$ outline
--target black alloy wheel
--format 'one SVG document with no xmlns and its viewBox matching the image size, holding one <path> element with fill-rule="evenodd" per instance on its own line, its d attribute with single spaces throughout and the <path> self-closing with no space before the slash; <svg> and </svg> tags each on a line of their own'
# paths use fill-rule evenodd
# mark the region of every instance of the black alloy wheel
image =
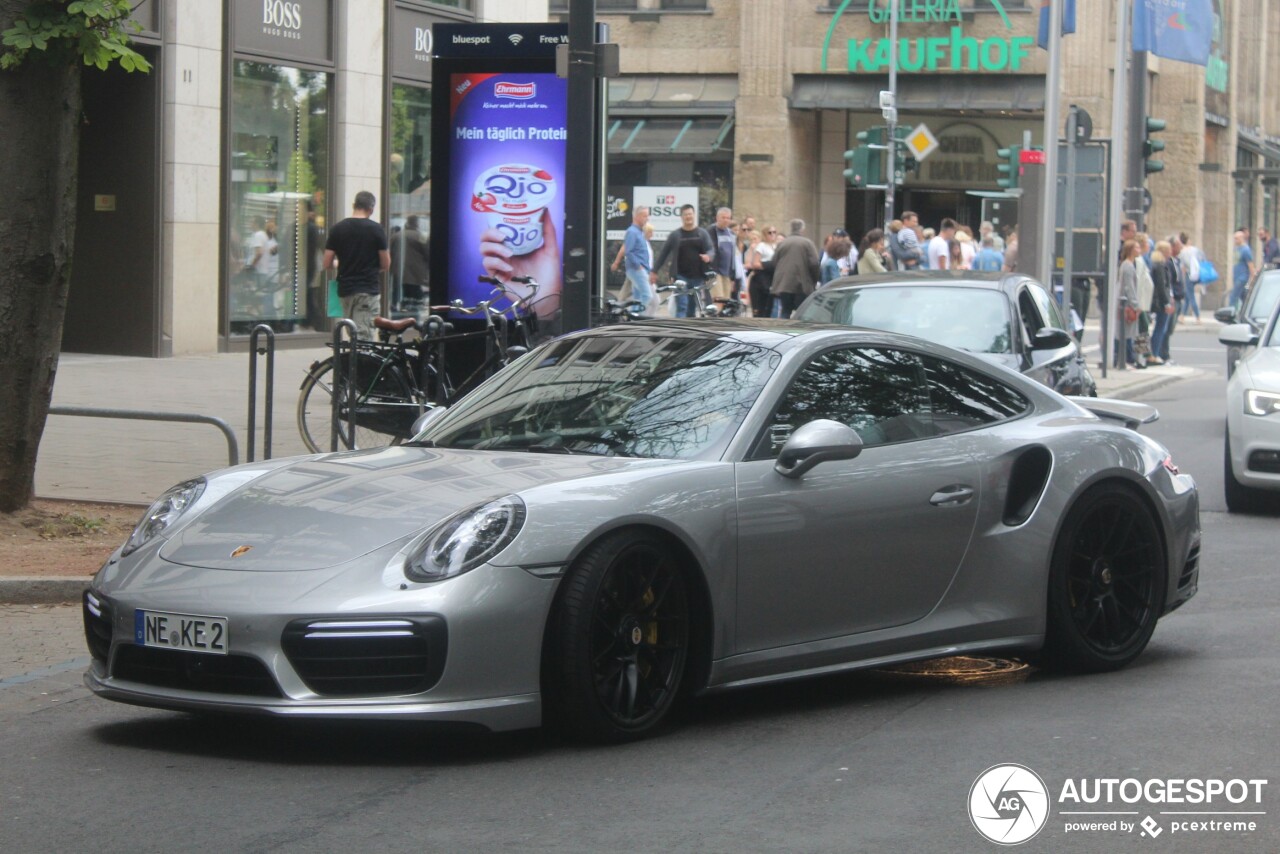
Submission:
<svg viewBox="0 0 1280 854">
<path fill-rule="evenodd" d="M 678 697 L 689 656 L 691 625 L 690 596 L 685 572 L 661 539 L 651 532 L 625 531 L 606 537 L 588 549 L 572 568 L 557 608 L 548 662 L 559 725 L 571 734 L 599 741 L 625 741 L 645 736 L 663 724 Z"/>
<path fill-rule="evenodd" d="M 1070 510 L 1054 550 L 1050 572 L 1044 661 L 1048 664 L 1080 672 L 1100 672 L 1118 669 L 1132 662 L 1146 647 L 1164 604 L 1167 573 L 1164 547 L 1156 519 L 1141 498 L 1129 487 L 1113 482 L 1101 485 L 1084 494 Z"/>
</svg>

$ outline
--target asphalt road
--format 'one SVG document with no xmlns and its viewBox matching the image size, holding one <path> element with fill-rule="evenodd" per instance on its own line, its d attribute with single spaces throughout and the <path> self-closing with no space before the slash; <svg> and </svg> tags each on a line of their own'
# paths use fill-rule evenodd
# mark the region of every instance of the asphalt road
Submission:
<svg viewBox="0 0 1280 854">
<path fill-rule="evenodd" d="M 616 748 L 580 747 L 536 732 L 468 737 L 426 732 L 412 725 L 343 726 L 214 719 L 124 707 L 89 697 L 71 668 L 45 658 L 34 675 L 0 674 L 0 851 L 501 851 L 995 851 L 974 829 L 965 807 L 977 775 L 997 763 L 1021 763 L 1041 775 L 1055 804 L 1045 828 L 1022 851 L 1280 851 L 1280 752 L 1276 710 L 1280 695 L 1280 597 L 1274 576 L 1275 516 L 1227 516 L 1221 496 L 1222 356 L 1207 336 L 1195 336 L 1197 349 L 1174 350 L 1179 361 L 1218 371 L 1153 393 L 1164 417 L 1150 429 L 1202 486 L 1204 539 L 1200 595 L 1160 625 L 1145 656 L 1118 674 L 1071 678 L 1034 673 L 1022 681 L 980 686 L 866 673 L 717 696 L 697 703 L 682 726 L 657 739 Z M 1260 804 L 1111 805 L 1125 816 L 1079 817 L 1061 812 L 1108 807 L 1055 803 L 1067 779 L 1267 779 Z M 0 615 L 19 646 L 32 632 L 68 634 L 68 660 L 80 653 L 74 608 Z M 1175 831 L 1172 821 L 1221 821 L 1225 816 L 1165 816 L 1160 811 L 1247 810 L 1258 828 L 1251 832 Z M 1149 815 L 1160 823 L 1156 838 L 1118 830 L 1065 831 L 1072 820 L 1140 821 Z"/>
</svg>

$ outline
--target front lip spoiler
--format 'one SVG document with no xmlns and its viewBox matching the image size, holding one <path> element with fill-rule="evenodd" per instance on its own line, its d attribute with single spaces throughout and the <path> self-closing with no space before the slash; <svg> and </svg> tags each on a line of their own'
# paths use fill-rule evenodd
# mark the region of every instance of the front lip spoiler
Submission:
<svg viewBox="0 0 1280 854">
<path fill-rule="evenodd" d="M 324 720 L 408 720 L 477 726 L 492 732 L 538 727 L 541 723 L 541 695 L 536 693 L 449 702 L 423 702 L 392 698 L 384 702 L 347 703 L 328 701 L 321 703 L 231 696 L 212 698 L 206 694 L 171 689 L 161 694 L 149 686 L 104 677 L 100 672 L 101 665 L 94 661 L 84 676 L 84 684 L 95 694 L 104 698 L 132 705 L 175 711 L 267 716 L 281 718 Z"/>
</svg>

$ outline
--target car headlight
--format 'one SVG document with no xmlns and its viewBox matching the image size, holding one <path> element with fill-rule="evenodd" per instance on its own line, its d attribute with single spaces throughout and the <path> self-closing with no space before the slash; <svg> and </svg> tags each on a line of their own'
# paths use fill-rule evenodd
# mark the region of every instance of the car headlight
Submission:
<svg viewBox="0 0 1280 854">
<path fill-rule="evenodd" d="M 525 506 L 518 497 L 511 495 L 459 512 L 432 531 L 412 552 L 405 563 L 405 575 L 413 581 L 435 581 L 456 576 L 474 568 L 498 553 L 511 543 L 522 527 L 525 517 Z"/>
<path fill-rule="evenodd" d="M 1245 392 L 1245 413 L 1254 415 L 1263 416 L 1276 412 L 1280 412 L 1280 394 L 1250 389 Z"/>
<path fill-rule="evenodd" d="M 169 489 L 148 508 L 122 549 L 122 556 L 128 555 L 150 541 L 172 525 L 188 510 L 194 505 L 206 488 L 205 478 L 196 478 L 179 484 Z"/>
</svg>

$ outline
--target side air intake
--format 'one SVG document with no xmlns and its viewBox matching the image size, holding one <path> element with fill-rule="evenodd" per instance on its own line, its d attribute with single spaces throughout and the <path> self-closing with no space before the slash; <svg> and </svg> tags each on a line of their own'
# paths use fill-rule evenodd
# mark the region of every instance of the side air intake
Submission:
<svg viewBox="0 0 1280 854">
<path fill-rule="evenodd" d="M 1006 526 L 1015 527 L 1025 523 L 1034 510 L 1046 485 L 1052 465 L 1052 454 L 1041 445 L 1025 449 L 1015 461 L 1010 474 L 1004 512 L 1002 521 Z"/>
</svg>

